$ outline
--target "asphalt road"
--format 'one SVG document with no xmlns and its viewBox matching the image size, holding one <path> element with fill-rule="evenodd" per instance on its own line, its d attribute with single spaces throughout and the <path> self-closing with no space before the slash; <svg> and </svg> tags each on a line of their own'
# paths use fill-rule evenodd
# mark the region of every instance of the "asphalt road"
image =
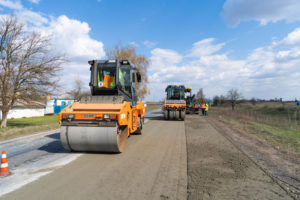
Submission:
<svg viewBox="0 0 300 200">
<path fill-rule="evenodd" d="M 230 142 L 218 131 L 206 122 L 207 118 L 194 115 L 187 116 L 186 121 L 164 121 L 160 110 L 147 112 L 143 135 L 131 135 L 128 141 L 126 151 L 120 154 L 78 153 L 67 153 L 62 147 L 59 140 L 59 134 L 56 130 L 0 143 L 0 150 L 6 149 L 11 175 L 0 179 L 0 199 L 20 199 L 24 200 L 45 199 L 150 199 L 290 199 L 289 195 L 260 168 Z"/>
<path fill-rule="evenodd" d="M 60 145 L 58 133 L 46 133 L 39 136 L 34 136 L 20 140 L 6 142 L 0 146 L 6 149 L 8 153 L 9 163 L 13 175 L 0 179 L 0 187 L 3 194 L 7 192 L 14 191 L 2 196 L 3 199 L 115 199 L 186 199 L 187 177 L 186 146 L 184 122 L 166 121 L 162 121 L 161 111 L 155 111 L 147 114 L 148 121 L 144 127 L 144 131 L 143 135 L 133 135 L 129 138 L 126 150 L 123 154 L 75 154 L 65 152 Z M 34 181 L 18 189 L 12 186 L 8 187 L 4 185 L 9 182 L 13 185 L 19 183 L 23 179 L 23 185 L 30 181 Z M 31 165 L 32 170 L 29 170 L 27 165 Z M 30 176 L 35 176 L 28 181 L 27 180 Z M 18 172 L 23 168 L 23 173 Z M 45 168 L 46 162 L 49 162 Z M 24 171 L 24 167 L 28 168 Z"/>
</svg>

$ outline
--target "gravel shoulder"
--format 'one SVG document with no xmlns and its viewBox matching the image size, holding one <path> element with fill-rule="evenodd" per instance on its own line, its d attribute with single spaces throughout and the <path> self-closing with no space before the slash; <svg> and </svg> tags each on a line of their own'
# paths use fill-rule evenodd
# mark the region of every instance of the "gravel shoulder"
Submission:
<svg viewBox="0 0 300 200">
<path fill-rule="evenodd" d="M 290 159 L 288 155 L 284 154 L 277 150 L 273 147 L 267 144 L 259 138 L 246 132 L 233 127 L 226 123 L 217 119 L 213 118 L 209 118 L 208 122 L 215 128 L 231 141 L 239 148 L 244 152 L 276 181 L 295 198 L 300 198 L 300 164 L 298 160 Z"/>
<path fill-rule="evenodd" d="M 237 148 L 208 122 L 209 118 L 197 115 L 188 115 L 185 124 L 187 145 L 188 183 L 188 199 L 273 199 L 293 199 L 290 195 L 267 174 L 247 156 Z"/>
</svg>

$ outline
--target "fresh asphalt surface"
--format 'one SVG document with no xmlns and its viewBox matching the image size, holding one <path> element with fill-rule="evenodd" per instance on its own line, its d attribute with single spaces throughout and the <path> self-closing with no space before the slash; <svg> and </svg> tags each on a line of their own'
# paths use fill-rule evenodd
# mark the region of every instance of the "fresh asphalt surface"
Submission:
<svg viewBox="0 0 300 200">
<path fill-rule="evenodd" d="M 12 173 L 11 175 L 0 179 L 0 195 L 5 199 L 98 199 L 99 195 L 106 199 L 158 199 L 163 198 L 182 199 L 186 198 L 187 179 L 186 162 L 186 144 L 184 130 L 184 122 L 163 121 L 160 110 L 155 110 L 147 113 L 145 121 L 144 131 L 143 135 L 133 135 L 129 138 L 126 150 L 123 154 L 68 153 L 62 147 L 60 143 L 58 130 L 20 138 L 0 143 L 0 150 L 6 149 L 10 169 Z M 84 189 L 87 184 L 88 188 Z"/>
<path fill-rule="evenodd" d="M 70 155 L 61 145 L 60 140 L 59 129 L 54 130 L 32 135 L 5 141 L 0 143 L 0 149 L 1 153 L 4 149 L 6 151 L 9 164 L 9 168 L 13 171 L 19 168 L 23 167 L 29 163 L 34 163 L 38 165 L 39 162 L 43 160 L 50 160 L 54 157 L 53 159 L 58 159 L 63 158 Z M 151 111 L 146 114 L 145 118 L 147 123 L 147 119 L 153 117 L 153 113 L 160 112 L 157 110 L 155 111 Z M 0 184 L 1 187 L 1 181 Z"/>
</svg>

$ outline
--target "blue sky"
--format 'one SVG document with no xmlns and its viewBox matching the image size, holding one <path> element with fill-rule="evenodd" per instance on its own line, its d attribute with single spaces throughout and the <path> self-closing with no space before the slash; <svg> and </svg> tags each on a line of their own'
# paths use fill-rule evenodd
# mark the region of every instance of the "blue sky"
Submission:
<svg viewBox="0 0 300 200">
<path fill-rule="evenodd" d="M 151 61 L 148 71 L 151 92 L 145 100 L 161 100 L 164 96 L 164 89 L 167 84 L 182 84 L 192 87 L 195 93 L 201 87 L 208 98 L 225 93 L 232 88 L 238 88 L 246 98 L 280 98 L 289 99 L 300 98 L 300 28 L 300 17 L 299 13 L 300 1 L 296 0 L 165 0 L 140 1 L 136 0 L 91 0 L 87 1 L 79 0 L 68 1 L 42 0 L 0 0 L 0 11 L 2 15 L 13 13 L 18 16 L 28 25 L 28 29 L 33 29 L 46 35 L 50 35 L 54 38 L 53 46 L 54 50 L 66 54 L 72 62 L 64 66 L 64 70 L 68 75 L 61 79 L 67 88 L 71 87 L 70 79 L 80 77 L 87 86 L 89 77 L 87 61 L 91 59 L 105 59 L 105 49 L 112 47 L 121 41 L 125 44 L 134 45 L 139 53 L 145 54 Z"/>
</svg>

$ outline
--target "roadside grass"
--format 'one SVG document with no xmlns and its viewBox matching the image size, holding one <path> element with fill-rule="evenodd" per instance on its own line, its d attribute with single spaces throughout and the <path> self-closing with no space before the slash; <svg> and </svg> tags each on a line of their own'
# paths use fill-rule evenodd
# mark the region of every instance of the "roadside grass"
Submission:
<svg viewBox="0 0 300 200">
<path fill-rule="evenodd" d="M 157 109 L 161 109 L 162 105 L 160 104 L 147 104 L 146 111 L 149 111 Z"/>
<path fill-rule="evenodd" d="M 265 142 L 273 146 L 279 146 L 279 150 L 287 154 L 292 157 L 300 159 L 300 122 L 299 117 L 300 112 L 299 107 L 291 105 L 285 107 L 272 105 L 256 106 L 240 105 L 237 109 L 233 111 L 228 107 L 213 107 L 210 112 L 212 116 L 218 119 L 246 132 L 254 135 L 261 139 Z"/>
<path fill-rule="evenodd" d="M 59 128 L 58 117 L 57 115 L 50 115 L 52 116 L 33 117 L 29 118 L 13 119 L 9 119 L 7 123 L 7 127 L 5 128 L 0 129 L 0 141 L 3 140 L 14 138 L 20 136 L 26 135 L 38 132 L 43 131 Z"/>
</svg>

